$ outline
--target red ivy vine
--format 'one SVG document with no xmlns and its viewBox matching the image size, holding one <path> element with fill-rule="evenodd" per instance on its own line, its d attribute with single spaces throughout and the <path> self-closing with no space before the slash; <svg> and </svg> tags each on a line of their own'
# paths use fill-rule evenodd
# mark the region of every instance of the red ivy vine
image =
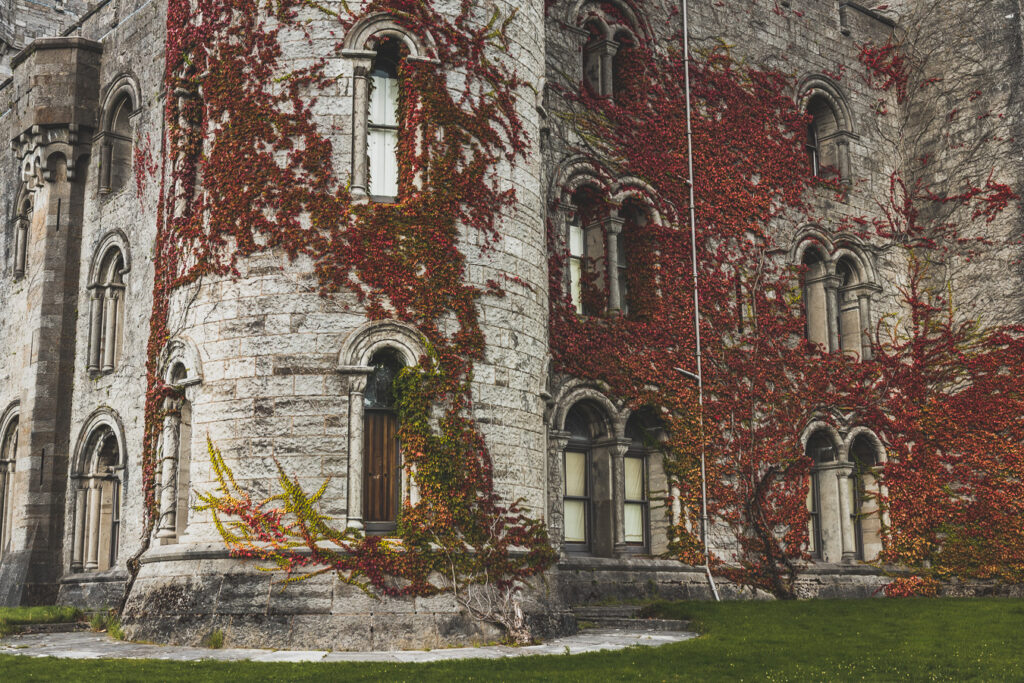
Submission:
<svg viewBox="0 0 1024 683">
<path fill-rule="evenodd" d="M 488 451 L 472 420 L 468 376 L 485 347 L 475 302 L 482 296 L 503 294 L 495 282 L 483 290 L 466 282 L 465 259 L 457 247 L 460 225 L 475 229 L 486 249 L 498 239 L 496 217 L 515 202 L 514 191 L 501 188 L 494 170 L 499 162 L 515 162 L 526 150 L 527 140 L 514 103 L 521 81 L 490 54 L 506 48 L 504 26 L 497 16 L 480 22 L 470 0 L 451 18 L 436 11 L 428 0 L 374 1 L 353 12 L 334 13 L 305 0 L 170 0 L 167 19 L 167 124 L 157 243 L 157 265 L 149 353 L 144 466 L 150 526 L 155 516 L 153 473 L 165 397 L 172 393 L 157 374 L 160 351 L 168 340 L 168 300 L 176 289 L 206 274 L 233 275 L 240 259 L 270 248 L 311 259 L 324 295 L 345 288 L 357 293 L 370 318 L 394 317 L 415 325 L 433 349 L 430 355 L 402 373 L 401 432 L 406 469 L 414 470 L 422 499 L 401 511 L 398 547 L 348 530 L 336 530 L 316 510 L 316 495 L 304 493 L 281 471 L 282 496 L 260 501 L 234 488 L 230 469 L 214 454 L 221 490 L 203 497 L 205 510 L 241 521 L 229 528 L 218 522 L 233 553 L 275 561 L 293 577 L 308 571 L 337 571 L 343 578 L 391 594 L 429 594 L 455 585 L 486 582 L 500 590 L 514 590 L 521 581 L 544 570 L 554 560 L 543 524 L 527 516 L 518 502 L 502 503 L 494 492 Z M 341 34 L 360 19 L 385 10 L 412 34 L 433 38 L 431 60 L 402 60 L 399 96 L 405 133 L 399 147 L 400 193 L 395 203 L 354 202 L 336 162 L 331 142 L 312 115 L 318 92 L 333 83 L 325 71 L 326 57 L 287 73 L 279 34 L 304 35 L 308 13 L 336 23 Z M 449 91 L 448 73 L 464 74 L 460 92 Z M 458 322 L 454 332 L 442 331 L 439 322 L 450 315 Z M 340 544 L 342 551 L 325 552 L 323 541 Z M 443 409 L 439 423 L 425 406 Z"/>
</svg>

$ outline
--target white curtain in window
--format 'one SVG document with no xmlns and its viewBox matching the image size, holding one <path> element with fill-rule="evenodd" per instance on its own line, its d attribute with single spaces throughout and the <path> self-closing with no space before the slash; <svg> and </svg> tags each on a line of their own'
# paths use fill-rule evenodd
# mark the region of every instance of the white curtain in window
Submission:
<svg viewBox="0 0 1024 683">
<path fill-rule="evenodd" d="M 624 459 L 625 490 L 624 523 L 625 539 L 626 543 L 644 543 L 644 517 L 643 513 L 644 489 L 644 464 L 641 458 L 629 457 Z"/>
<path fill-rule="evenodd" d="M 398 79 L 376 74 L 371 81 L 371 93 L 369 105 L 368 123 L 369 191 L 371 195 L 378 196 L 393 197 L 398 195 L 398 172 L 397 151 L 398 129 L 397 117 Z"/>
<path fill-rule="evenodd" d="M 565 456 L 565 465 L 564 494 L 567 498 L 571 497 L 582 498 L 586 496 L 586 453 L 571 451 L 566 451 Z M 565 499 L 564 540 L 569 543 L 586 543 L 586 501 L 577 499 Z"/>
<path fill-rule="evenodd" d="M 583 230 L 576 219 L 569 227 L 569 246 L 570 292 L 571 298 L 578 314 L 583 314 L 582 293 L 581 289 L 582 261 L 584 250 Z"/>
</svg>

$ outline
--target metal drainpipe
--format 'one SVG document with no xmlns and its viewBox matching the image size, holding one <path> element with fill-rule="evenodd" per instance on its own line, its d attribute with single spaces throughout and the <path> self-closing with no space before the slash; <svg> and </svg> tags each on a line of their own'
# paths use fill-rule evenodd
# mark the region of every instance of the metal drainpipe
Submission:
<svg viewBox="0 0 1024 683">
<path fill-rule="evenodd" d="M 701 521 L 701 537 L 704 554 L 704 566 L 709 586 L 716 601 L 721 601 L 710 567 L 708 540 L 707 483 L 704 437 L 704 413 L 701 334 L 700 327 L 701 320 L 699 300 L 696 231 L 695 198 L 691 112 L 690 59 L 688 15 L 688 0 L 682 0 L 683 43 L 684 55 L 687 155 L 688 171 L 689 213 L 693 283 L 694 320 L 696 352 L 696 377 L 698 389 L 699 429 L 701 469 L 701 496 L 702 500 Z"/>
</svg>

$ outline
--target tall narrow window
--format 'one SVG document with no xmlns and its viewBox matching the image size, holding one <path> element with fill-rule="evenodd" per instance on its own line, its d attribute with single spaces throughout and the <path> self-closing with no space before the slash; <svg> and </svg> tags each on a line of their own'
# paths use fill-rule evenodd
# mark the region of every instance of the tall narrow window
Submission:
<svg viewBox="0 0 1024 683">
<path fill-rule="evenodd" d="M 393 199 L 398 196 L 399 174 L 398 156 L 399 122 L 398 106 L 399 98 L 399 64 L 401 57 L 399 40 L 387 39 L 380 42 L 369 79 L 368 115 L 367 122 L 368 139 L 367 143 L 368 167 L 368 191 L 371 196 L 381 199 Z"/>
<path fill-rule="evenodd" d="M 609 234 L 609 240 L 615 244 L 608 247 L 616 250 L 616 271 L 615 276 L 618 282 L 619 310 L 621 315 L 626 316 L 630 314 L 630 305 L 629 290 L 627 278 L 628 272 L 628 264 L 625 244 L 627 237 L 625 233 L 621 231 L 616 234 Z"/>
<path fill-rule="evenodd" d="M 32 196 L 28 195 L 23 200 L 17 217 L 15 229 L 14 260 L 14 275 L 16 279 L 24 276 L 26 271 L 29 233 L 33 215 L 33 205 Z"/>
<path fill-rule="evenodd" d="M 810 99 L 807 106 L 807 113 L 812 117 L 808 127 L 807 152 L 811 173 L 819 177 L 830 177 L 838 175 L 839 171 L 836 147 L 836 136 L 839 131 L 837 116 L 826 98 L 818 94 Z"/>
<path fill-rule="evenodd" d="M 882 550 L 881 533 L 881 521 L 878 504 L 878 483 L 875 469 L 878 464 L 877 450 L 866 436 L 858 436 L 851 445 L 850 452 L 853 470 L 847 479 L 850 490 L 851 510 L 856 546 L 857 559 L 873 561 Z"/>
<path fill-rule="evenodd" d="M 88 352 L 88 369 L 90 373 L 106 373 L 114 371 L 119 364 L 122 351 L 122 333 L 123 327 L 125 286 L 123 276 L 125 269 L 124 257 L 119 248 L 111 248 L 103 256 L 96 274 L 96 281 L 91 283 L 89 343 Z"/>
<path fill-rule="evenodd" d="M 836 321 L 841 350 L 845 353 L 859 358 L 861 354 L 865 323 L 861 320 L 860 311 L 860 305 L 857 295 L 856 287 L 859 281 L 856 269 L 849 258 L 841 258 L 836 265 L 836 274 L 839 281 L 839 289 L 837 295 L 838 314 Z"/>
<path fill-rule="evenodd" d="M 808 552 L 815 558 L 822 559 L 825 553 L 824 542 L 822 511 L 822 479 L 823 475 L 818 466 L 835 460 L 835 449 L 827 434 L 818 431 L 809 438 L 806 448 L 806 455 L 812 460 L 813 464 L 810 476 L 807 505 L 809 515 L 808 528 Z"/>
<path fill-rule="evenodd" d="M 84 452 L 79 456 L 78 471 L 73 474 L 77 483 L 75 503 L 75 533 L 72 557 L 72 571 L 105 571 L 115 566 L 118 551 L 120 526 L 121 488 L 120 474 L 122 467 L 122 459 L 117 438 L 109 426 L 101 425 L 92 432 L 86 443 Z"/>
<path fill-rule="evenodd" d="M 813 249 L 808 249 L 803 258 L 803 300 L 805 316 L 805 335 L 808 341 L 822 346 L 829 351 L 829 324 L 825 283 L 827 274 L 825 262 L 817 251 Z"/>
<path fill-rule="evenodd" d="M 130 116 L 133 110 L 132 99 L 125 95 L 116 100 L 107 115 L 106 128 L 103 133 L 102 140 L 99 183 L 101 194 L 119 190 L 131 175 L 132 147 L 132 134 L 130 122 Z"/>
<path fill-rule="evenodd" d="M 13 518 L 13 507 L 14 493 L 13 488 L 18 442 L 18 418 L 14 417 L 8 423 L 0 439 L 0 559 L 8 552 L 11 537 Z"/>
<path fill-rule="evenodd" d="M 592 517 L 592 484 L 590 474 L 591 469 L 592 447 L 589 424 L 586 417 L 575 407 L 566 418 L 565 428 L 570 434 L 570 439 L 563 456 L 563 480 L 564 542 L 567 551 L 586 551 L 590 550 Z"/>
<path fill-rule="evenodd" d="M 394 530 L 401 501 L 401 462 L 398 435 L 399 423 L 393 382 L 403 365 L 397 353 L 389 348 L 373 354 L 370 364 L 374 369 L 368 378 L 364 398 L 364 438 L 363 489 L 364 523 L 367 532 L 386 533 Z"/>
<path fill-rule="evenodd" d="M 574 212 L 569 227 L 569 262 L 570 294 L 572 302 L 578 314 L 584 314 L 584 307 L 582 297 L 582 283 L 584 251 L 584 233 L 580 221 L 579 212 Z"/>
</svg>

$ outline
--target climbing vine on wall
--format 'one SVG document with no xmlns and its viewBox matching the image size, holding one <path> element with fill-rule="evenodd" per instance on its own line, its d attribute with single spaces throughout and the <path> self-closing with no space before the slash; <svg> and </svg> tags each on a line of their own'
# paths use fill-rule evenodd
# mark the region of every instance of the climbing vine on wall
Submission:
<svg viewBox="0 0 1024 683">
<path fill-rule="evenodd" d="M 221 488 L 202 497 L 202 507 L 236 524 L 218 523 L 234 553 L 274 561 L 294 578 L 309 571 L 337 571 L 344 579 L 393 595 L 421 595 L 483 583 L 499 591 L 515 591 L 520 582 L 550 566 L 553 557 L 544 526 L 527 515 L 517 502 L 503 502 L 494 494 L 489 453 L 472 420 L 468 377 L 485 348 L 476 303 L 481 296 L 502 296 L 500 285 L 490 282 L 486 291 L 467 283 L 465 258 L 457 246 L 463 225 L 476 232 L 484 250 L 495 244 L 499 214 L 514 205 L 514 191 L 500 187 L 497 165 L 514 163 L 526 151 L 527 139 L 514 105 L 521 82 L 496 56 L 506 50 L 506 18 L 462 0 L 460 13 L 440 14 L 428 0 L 377 1 L 338 14 L 305 0 L 170 0 L 167 21 L 167 124 L 149 363 L 145 468 L 150 525 L 155 515 L 153 473 L 163 400 L 171 391 L 157 376 L 158 355 L 168 338 L 168 303 L 174 291 L 207 275 L 234 275 L 245 256 L 272 249 L 311 260 L 325 296 L 345 288 L 356 293 L 371 318 L 393 317 L 417 326 L 432 352 L 401 374 L 401 433 L 406 471 L 415 472 L 421 499 L 400 513 L 399 546 L 346 529 L 337 529 L 316 511 L 316 494 L 299 491 L 297 481 L 281 471 L 282 493 L 268 500 L 256 500 L 237 488 L 228 465 L 212 450 Z M 361 18 L 385 11 L 413 35 L 432 38 L 429 59 L 401 61 L 399 99 L 405 130 L 399 142 L 400 190 L 396 203 L 354 202 L 330 135 L 316 121 L 317 93 L 336 86 L 326 66 L 342 56 L 340 42 L 330 54 L 289 70 L 281 47 L 286 40 L 313 43 L 313 31 L 341 36 Z M 322 542 L 333 542 L 343 550 L 324 551 Z"/>
<path fill-rule="evenodd" d="M 871 331 L 877 360 L 858 363 L 840 353 L 826 355 L 805 341 L 799 268 L 788 268 L 773 236 L 814 218 L 808 198 L 841 191 L 839 184 L 810 176 L 804 145 L 808 121 L 793 102 L 789 77 L 736 64 L 724 48 L 696 58 L 692 64 L 699 270 L 706 399 L 703 444 L 709 461 L 709 513 L 730 531 L 712 540 L 722 555 L 710 558 L 720 575 L 783 597 L 794 597 L 796 579 L 809 559 L 807 497 L 811 460 L 804 455 L 799 432 L 812 417 L 830 422 L 830 408 L 841 406 L 883 436 L 890 460 L 880 471 L 883 495 L 874 495 L 891 524 L 883 529 L 885 549 L 881 559 L 937 575 L 1020 580 L 1024 512 L 1019 504 L 1022 395 L 1012 380 L 1024 369 L 1023 329 L 961 321 L 929 260 L 974 259 L 988 241 L 976 235 L 1019 197 L 992 177 L 960 190 L 941 192 L 921 181 L 908 184 L 894 173 L 889 197 L 875 218 L 851 217 L 837 227 L 899 253 L 893 260 L 908 264 L 897 314 Z M 603 315 L 608 286 L 585 278 L 581 286 L 587 315 L 580 316 L 566 294 L 566 248 L 559 224 L 549 222 L 552 351 L 558 372 L 603 382 L 632 408 L 655 408 L 668 435 L 666 467 L 676 487 L 667 500 L 680 506 L 673 547 L 680 560 L 694 564 L 704 561 L 698 528 L 700 440 L 694 386 L 677 368 L 694 369 L 693 309 L 687 212 L 684 65 L 682 54 L 656 51 L 642 41 L 620 57 L 615 98 L 596 96 L 585 83 L 561 93 L 578 136 L 573 144 L 600 176 L 578 200 L 587 212 L 622 214 L 630 185 L 662 218 L 624 229 L 628 264 L 628 293 L 630 316 Z M 908 90 L 905 58 L 892 44 L 860 51 L 867 85 L 880 91 L 895 90 L 901 103 Z M 936 206 L 963 207 L 956 219 L 937 218 Z M 893 593 L 933 584 L 931 580 L 898 584 Z"/>
</svg>

